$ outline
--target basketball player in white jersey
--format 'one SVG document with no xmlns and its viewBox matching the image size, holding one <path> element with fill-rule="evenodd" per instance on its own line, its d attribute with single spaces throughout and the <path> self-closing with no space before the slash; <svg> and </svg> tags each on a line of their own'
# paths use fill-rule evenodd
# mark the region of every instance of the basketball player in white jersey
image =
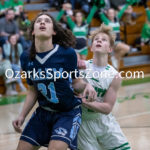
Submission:
<svg viewBox="0 0 150 150">
<path fill-rule="evenodd" d="M 117 95 L 117 92 L 121 84 L 121 78 L 116 70 L 112 66 L 108 64 L 108 55 L 112 50 L 115 40 L 115 36 L 112 32 L 111 27 L 105 26 L 103 23 L 100 28 L 92 33 L 91 36 L 92 41 L 91 50 L 93 53 L 93 60 L 85 61 L 86 69 L 82 72 L 87 76 L 85 80 L 91 84 L 95 89 L 97 93 L 97 100 L 89 103 L 86 99 L 83 99 L 83 106 L 82 122 L 79 133 L 78 138 L 78 144 L 79 150 L 132 150 L 128 142 L 119 125 L 115 119 L 111 112 L 115 103 Z"/>
</svg>

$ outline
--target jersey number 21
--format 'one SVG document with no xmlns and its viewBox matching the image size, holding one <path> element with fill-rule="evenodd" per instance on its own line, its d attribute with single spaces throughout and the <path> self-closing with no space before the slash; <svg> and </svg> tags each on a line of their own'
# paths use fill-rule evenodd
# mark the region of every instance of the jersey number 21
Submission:
<svg viewBox="0 0 150 150">
<path fill-rule="evenodd" d="M 50 82 L 49 86 L 48 84 L 48 89 L 45 84 L 41 83 L 38 84 L 38 90 L 40 90 L 43 96 L 49 101 L 56 104 L 57 103 L 59 103 L 59 101 L 56 95 L 55 87 L 53 82 Z M 50 99 L 47 95 L 47 90 L 49 90 L 51 95 L 51 97 Z"/>
</svg>

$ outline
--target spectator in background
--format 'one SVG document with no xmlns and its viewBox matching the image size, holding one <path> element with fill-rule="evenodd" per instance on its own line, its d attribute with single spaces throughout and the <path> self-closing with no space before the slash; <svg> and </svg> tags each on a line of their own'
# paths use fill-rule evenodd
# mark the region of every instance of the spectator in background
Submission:
<svg viewBox="0 0 150 150">
<path fill-rule="evenodd" d="M 0 3 L 0 17 L 4 17 L 5 16 L 5 12 L 6 12 L 9 7 L 10 9 L 10 2 L 6 0 L 1 0 Z"/>
<path fill-rule="evenodd" d="M 75 21 L 72 20 L 70 16 L 70 10 L 67 10 L 64 8 L 61 10 L 57 18 L 58 22 L 59 20 L 65 12 L 67 15 L 66 14 L 67 22 L 67 23 L 72 31 L 76 38 L 76 44 L 75 49 L 78 55 L 78 59 L 86 59 L 87 53 L 88 55 L 87 39 L 88 31 L 88 27 L 91 22 L 92 19 L 94 15 L 97 10 L 97 7 L 94 5 L 91 10 L 86 20 L 83 20 L 84 16 L 82 12 L 81 11 L 77 11 L 75 14 Z"/>
<path fill-rule="evenodd" d="M 122 18 L 123 23 L 124 23 L 128 25 L 135 25 L 136 21 L 135 23 L 134 18 L 136 18 L 136 13 L 133 12 L 133 10 L 132 6 L 128 6 L 128 7 L 125 12 Z"/>
<path fill-rule="evenodd" d="M 8 36 L 11 34 L 16 34 L 17 38 L 19 38 L 19 29 L 17 24 L 14 19 L 15 15 L 14 11 L 13 9 L 9 9 L 6 11 L 5 18 L 1 19 L 0 22 L 0 46 L 1 46 L 8 40 Z"/>
<path fill-rule="evenodd" d="M 120 34 L 120 22 L 119 22 L 128 6 L 133 4 L 133 1 L 131 0 L 130 1 L 128 0 L 128 2 L 125 6 L 124 4 L 123 8 L 116 14 L 115 10 L 112 8 L 108 9 L 106 14 L 106 16 L 104 12 L 102 12 L 100 13 L 100 17 L 101 21 L 105 23 L 107 25 L 112 27 L 114 32 L 116 33 L 116 42 L 114 48 L 114 52 L 112 56 L 111 55 L 112 65 L 117 69 L 119 68 L 119 64 L 121 57 L 122 57 L 128 54 L 129 52 L 134 51 L 134 52 L 138 50 L 136 48 L 132 48 L 132 47 L 122 42 L 121 43 Z"/>
<path fill-rule="evenodd" d="M 122 19 L 123 23 L 125 23 L 129 25 L 134 25 L 136 22 L 134 20 L 143 14 L 141 13 L 137 13 L 133 12 L 133 9 L 131 5 L 129 5 L 125 11 L 123 15 L 121 21 Z M 137 4 L 139 1 L 140 0 L 110 0 L 110 4 L 111 8 L 115 8 L 113 9 L 120 11 L 126 4 L 127 3 Z"/>
<path fill-rule="evenodd" d="M 18 16 L 20 15 L 20 9 L 23 8 L 24 3 L 23 2 L 22 0 L 10 0 L 10 4 L 11 6 L 15 11 L 15 15 Z"/>
<path fill-rule="evenodd" d="M 119 41 L 120 41 L 120 24 L 119 22 L 123 15 L 126 9 L 128 8 L 129 4 L 126 4 L 116 15 L 116 11 L 112 8 L 108 9 L 106 13 L 106 15 L 102 10 L 100 13 L 100 17 L 101 21 L 105 23 L 107 25 L 112 26 L 114 32 L 116 33 L 116 38 L 117 36 L 116 40 Z"/>
<path fill-rule="evenodd" d="M 15 20 L 14 21 L 15 14 L 13 9 L 9 9 L 6 11 L 5 18 L 1 19 L 0 22 L 0 46 L 1 46 L 7 42 L 8 40 L 8 36 L 12 34 L 16 34 L 16 36 L 19 41 L 22 45 L 24 50 L 28 49 L 28 45 L 27 45 L 25 40 L 23 36 L 20 36 L 19 32 L 19 28 Z"/>
<path fill-rule="evenodd" d="M 60 10 L 58 16 L 57 14 L 56 20 L 60 22 L 64 28 L 68 28 L 69 30 L 69 26 L 68 26 L 66 17 L 65 12 L 69 13 L 68 14 L 72 19 L 73 21 L 74 19 L 73 12 L 71 3 L 63 3 L 62 5 L 62 9 Z"/>
<path fill-rule="evenodd" d="M 20 15 L 18 16 L 16 21 L 17 21 L 20 31 L 21 40 L 22 38 L 24 42 L 24 50 L 28 50 L 29 49 L 31 45 L 31 41 L 28 33 L 28 29 L 31 23 L 29 19 L 28 20 L 28 16 L 27 12 L 24 11 L 23 7 L 20 7 Z"/>
<path fill-rule="evenodd" d="M 150 46 L 150 11 L 147 5 L 147 0 L 143 0 L 142 2 L 144 6 L 146 13 L 147 17 L 147 21 L 145 23 L 142 28 L 141 36 L 140 37 L 136 39 L 136 44 L 143 46 L 149 44 Z"/>
<path fill-rule="evenodd" d="M 146 0 L 145 1 L 143 0 L 144 5 L 146 12 L 147 17 L 147 21 L 142 28 L 141 37 L 141 46 L 145 46 L 143 45 L 148 44 L 150 45 L 150 11 L 146 3 L 148 1 Z"/>
<path fill-rule="evenodd" d="M 13 76 L 12 75 L 10 71 L 6 72 L 7 70 L 11 70 L 12 68 L 9 60 L 3 59 L 2 49 L 0 46 L 0 76 L 3 76 L 6 88 L 6 90 L 5 94 L 9 96 L 10 95 L 15 95 L 19 94 L 15 91 L 17 90 L 13 90 L 12 85 L 12 84 L 16 82 L 16 79 L 12 78 L 8 79 L 10 78 L 6 78 L 9 77 Z M 7 73 L 7 77 L 6 76 Z"/>
<path fill-rule="evenodd" d="M 11 62 L 13 71 L 14 71 L 14 74 L 16 77 L 17 73 L 17 72 L 21 71 L 20 61 L 20 57 L 23 51 L 22 45 L 21 44 L 17 42 L 17 37 L 14 33 L 14 35 L 10 35 L 8 39 L 8 43 L 3 45 L 3 49 L 5 58 Z M 22 91 L 26 91 L 26 89 L 23 84 L 21 78 L 20 78 L 18 79 L 17 80 L 18 83 L 20 87 L 21 92 Z"/>
<path fill-rule="evenodd" d="M 135 25 L 136 23 L 136 21 L 135 20 L 143 14 L 142 12 L 136 13 L 138 12 L 133 12 L 133 9 L 131 5 L 130 4 L 123 15 L 122 19 L 121 19 L 123 22 L 124 23 L 127 25 Z"/>
</svg>

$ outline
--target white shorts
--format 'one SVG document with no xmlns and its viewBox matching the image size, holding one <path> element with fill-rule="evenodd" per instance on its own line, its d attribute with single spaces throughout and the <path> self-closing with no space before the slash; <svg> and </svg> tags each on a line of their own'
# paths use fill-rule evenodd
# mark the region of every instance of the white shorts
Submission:
<svg viewBox="0 0 150 150">
<path fill-rule="evenodd" d="M 83 118 L 82 122 L 78 136 L 78 146 L 79 150 L 121 150 L 125 149 L 127 150 L 131 150 L 131 148 L 128 142 L 119 125 L 115 119 L 112 114 L 106 115 L 100 114 L 98 119 L 92 120 L 87 120 Z"/>
</svg>

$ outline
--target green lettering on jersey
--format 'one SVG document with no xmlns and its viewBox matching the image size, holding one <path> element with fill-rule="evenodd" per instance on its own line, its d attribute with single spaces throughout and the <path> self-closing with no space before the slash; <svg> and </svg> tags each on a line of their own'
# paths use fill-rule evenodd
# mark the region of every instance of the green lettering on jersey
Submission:
<svg viewBox="0 0 150 150">
<path fill-rule="evenodd" d="M 102 89 L 97 87 L 94 87 L 97 93 L 97 97 L 103 97 L 105 94 L 107 90 L 106 89 Z"/>
<path fill-rule="evenodd" d="M 104 69 L 109 70 L 110 68 L 110 66 L 106 65 L 108 66 Z"/>
</svg>

